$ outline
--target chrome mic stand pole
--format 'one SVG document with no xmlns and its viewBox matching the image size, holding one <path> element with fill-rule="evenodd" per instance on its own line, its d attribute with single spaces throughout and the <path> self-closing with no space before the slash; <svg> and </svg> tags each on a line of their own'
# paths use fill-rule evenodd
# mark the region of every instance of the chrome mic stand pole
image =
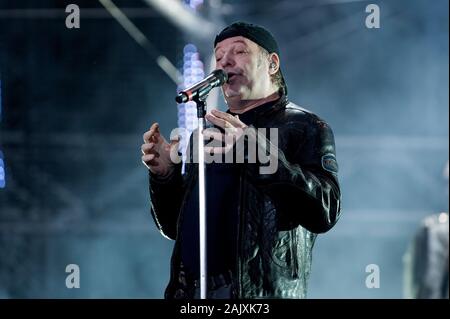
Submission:
<svg viewBox="0 0 450 319">
<path fill-rule="evenodd" d="M 206 181 L 205 168 L 204 145 L 204 138 L 203 131 L 205 127 L 206 101 L 208 95 L 212 88 L 222 85 L 228 81 L 228 76 L 225 71 L 218 69 L 211 73 L 206 79 L 194 85 L 182 92 L 175 98 L 178 103 L 184 103 L 192 99 L 197 105 L 198 131 L 198 137 L 197 141 L 198 147 L 198 155 L 199 201 L 199 237 L 200 259 L 200 299 L 207 299 L 207 226 L 206 203 Z"/>
<path fill-rule="evenodd" d="M 207 231 L 206 200 L 206 186 L 205 188 L 206 181 L 205 170 L 204 147 L 204 143 L 203 130 L 205 126 L 206 102 L 206 96 L 193 99 L 197 105 L 198 129 L 198 138 L 197 142 L 198 148 L 198 159 L 199 161 L 198 166 L 199 188 L 199 237 L 200 259 L 200 299 L 207 299 Z"/>
</svg>

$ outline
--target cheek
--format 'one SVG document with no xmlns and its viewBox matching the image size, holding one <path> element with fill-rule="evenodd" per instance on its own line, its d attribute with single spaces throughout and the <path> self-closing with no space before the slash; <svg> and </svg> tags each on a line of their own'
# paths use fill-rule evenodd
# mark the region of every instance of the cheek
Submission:
<svg viewBox="0 0 450 319">
<path fill-rule="evenodd" d="M 253 77 L 257 75 L 260 71 L 258 71 L 260 67 L 257 64 L 250 60 L 251 61 L 246 61 L 243 65 L 242 69 L 243 69 L 245 74 L 248 76 L 253 78 Z"/>
<path fill-rule="evenodd" d="M 258 80 L 262 77 L 264 70 L 263 71 L 263 66 L 262 64 L 252 63 L 250 64 L 248 64 L 246 70 L 247 74 L 252 82 L 258 82 Z"/>
</svg>

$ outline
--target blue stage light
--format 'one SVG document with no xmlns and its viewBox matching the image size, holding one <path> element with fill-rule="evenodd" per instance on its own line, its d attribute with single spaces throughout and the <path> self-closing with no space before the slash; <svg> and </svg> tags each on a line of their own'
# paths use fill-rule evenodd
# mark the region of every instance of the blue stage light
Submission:
<svg viewBox="0 0 450 319">
<path fill-rule="evenodd" d="M 177 88 L 178 93 L 181 90 L 193 85 L 204 78 L 204 64 L 200 59 L 200 55 L 197 48 L 194 44 L 189 43 L 184 46 L 183 51 L 182 69 L 183 81 Z M 198 127 L 197 111 L 195 102 L 191 102 L 180 104 L 178 106 L 178 127 L 186 129 L 189 135 Z M 180 151 L 182 152 L 183 160 L 184 162 L 186 159 L 186 149 L 189 136 L 184 136 L 183 137 L 180 144 Z M 194 1 L 184 2 L 188 5 L 194 4 L 193 8 L 204 2 L 202 1 Z M 183 170 L 184 172 L 184 165 Z"/>
<path fill-rule="evenodd" d="M 0 188 L 5 188 L 6 184 L 6 171 L 4 162 L 3 158 L 3 154 L 0 150 Z"/>
</svg>

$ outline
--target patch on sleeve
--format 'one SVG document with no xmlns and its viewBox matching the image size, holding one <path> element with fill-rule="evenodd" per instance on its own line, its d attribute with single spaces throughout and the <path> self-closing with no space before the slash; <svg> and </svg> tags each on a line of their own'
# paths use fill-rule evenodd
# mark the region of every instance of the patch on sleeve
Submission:
<svg viewBox="0 0 450 319">
<path fill-rule="evenodd" d="M 329 153 L 322 156 L 321 162 L 323 169 L 330 172 L 334 174 L 337 174 L 338 172 L 338 166 L 337 161 L 334 154 Z"/>
</svg>

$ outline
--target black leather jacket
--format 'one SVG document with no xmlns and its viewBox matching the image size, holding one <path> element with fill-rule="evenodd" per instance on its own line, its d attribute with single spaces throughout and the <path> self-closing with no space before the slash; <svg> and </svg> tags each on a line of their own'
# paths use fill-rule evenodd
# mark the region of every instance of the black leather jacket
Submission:
<svg viewBox="0 0 450 319">
<path fill-rule="evenodd" d="M 278 170 L 273 174 L 259 174 L 258 164 L 244 164 L 241 168 L 239 198 L 238 251 L 234 288 L 238 298 L 305 298 L 311 265 L 312 249 L 317 234 L 328 231 L 338 220 L 340 213 L 340 190 L 337 175 L 337 166 L 333 133 L 328 124 L 315 115 L 291 103 L 283 96 L 272 108 L 258 114 L 254 126 L 258 128 L 278 128 Z M 184 205 L 197 178 L 197 164 L 186 164 L 186 173 L 181 175 L 181 165 L 176 165 L 175 171 L 163 180 L 150 174 L 150 192 L 152 204 L 151 212 L 158 228 L 165 237 L 176 240 L 171 261 L 171 274 L 169 283 L 165 293 L 165 298 L 192 298 L 192 286 L 185 277 L 180 259 L 178 227 L 181 223 Z"/>
</svg>

